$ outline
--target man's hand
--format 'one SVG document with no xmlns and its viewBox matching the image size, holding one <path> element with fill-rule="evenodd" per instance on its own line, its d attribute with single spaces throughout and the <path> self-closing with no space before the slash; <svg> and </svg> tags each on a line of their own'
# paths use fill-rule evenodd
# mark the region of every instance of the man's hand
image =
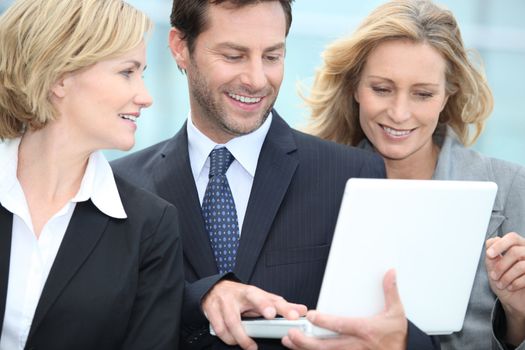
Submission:
<svg viewBox="0 0 525 350">
<path fill-rule="evenodd" d="M 486 241 L 486 254 L 485 263 L 491 288 L 499 299 L 505 312 L 507 328 L 505 341 L 511 344 L 519 345 L 525 338 L 525 238 L 514 232 L 510 232 L 502 237 L 491 238 Z"/>
<path fill-rule="evenodd" d="M 213 287 L 203 300 L 202 305 L 203 310 L 218 337 L 225 343 L 229 345 L 238 345 L 244 349 L 252 350 L 257 349 L 256 343 L 247 335 L 242 326 L 241 321 L 241 316 L 257 317 L 262 316 L 268 319 L 273 319 L 276 315 L 280 315 L 288 319 L 296 319 L 306 314 L 307 309 L 304 305 L 289 303 L 283 298 L 274 294 L 266 292 L 256 287 L 236 282 L 226 280 L 222 280 Z"/>
<path fill-rule="evenodd" d="M 369 318 L 352 318 L 327 315 L 314 311 L 309 311 L 307 317 L 314 325 L 334 331 L 341 335 L 336 338 L 320 339 L 306 336 L 297 329 L 292 329 L 282 340 L 283 345 L 291 349 L 310 350 L 360 349 L 389 350 L 400 350 L 406 348 L 408 326 L 404 311 L 397 289 L 395 274 L 395 270 L 390 270 L 384 275 L 383 286 L 385 297 L 385 311 Z"/>
</svg>

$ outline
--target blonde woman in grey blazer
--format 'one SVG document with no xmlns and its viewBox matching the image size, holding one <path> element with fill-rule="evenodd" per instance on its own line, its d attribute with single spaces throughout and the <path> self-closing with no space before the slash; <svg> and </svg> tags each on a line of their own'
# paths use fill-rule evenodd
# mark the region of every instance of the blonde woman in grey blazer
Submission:
<svg viewBox="0 0 525 350">
<path fill-rule="evenodd" d="M 384 160 L 388 178 L 495 181 L 499 187 L 489 225 L 486 244 L 481 256 L 463 328 L 460 332 L 439 337 L 442 349 L 525 349 L 525 202 L 525 169 L 517 165 L 484 156 L 467 148 L 480 134 L 493 107 L 493 98 L 482 70 L 471 62 L 463 43 L 458 25 L 452 13 L 427 0 L 393 0 L 380 6 L 369 15 L 353 35 L 335 41 L 323 52 L 324 62 L 316 74 L 312 89 L 306 101 L 311 110 L 310 132 L 323 138 L 372 150 L 380 154 Z M 334 327 L 343 328 L 344 320 L 331 317 Z M 316 316 L 322 326 L 329 327 L 327 318 Z M 297 338 L 296 345 L 306 340 Z"/>
<path fill-rule="evenodd" d="M 464 146 L 452 128 L 442 124 L 437 127 L 433 137 L 434 143 L 440 146 L 440 150 L 434 174 L 432 178 L 438 180 L 457 180 L 492 181 L 498 184 L 498 190 L 488 228 L 486 238 L 490 239 L 502 236 L 510 232 L 525 233 L 525 168 L 515 164 L 501 160 L 487 157 Z M 512 346 L 499 344 L 496 337 L 500 336 L 504 329 L 505 315 L 501 305 L 495 294 L 491 289 L 489 276 L 486 270 L 485 261 L 490 262 L 483 251 L 478 267 L 462 331 L 452 335 L 440 337 L 442 349 L 512 349 Z M 365 138 L 359 143 L 359 147 L 373 151 L 375 147 Z M 520 350 L 525 349 L 525 341 L 515 348 Z M 496 334 L 493 339 L 493 329 Z"/>
<path fill-rule="evenodd" d="M 498 184 L 498 190 L 489 225 L 486 238 L 491 239 L 502 236 L 510 232 L 519 232 L 522 236 L 525 232 L 525 168 L 497 159 L 486 157 L 475 151 L 464 147 L 452 129 L 438 128 L 434 140 L 442 145 L 433 179 L 448 180 L 470 180 L 493 181 Z M 502 331 L 505 317 L 501 304 L 496 298 L 495 293 L 491 290 L 490 279 L 485 267 L 491 264 L 491 259 L 485 257 L 483 252 L 478 268 L 462 332 L 460 332 L 468 343 L 480 344 L 478 349 L 488 348 L 485 334 L 492 331 L 487 321 L 492 315 L 492 326 L 494 330 Z M 459 349 L 464 344 L 463 340 L 459 341 L 456 335 L 442 337 L 442 347 Z M 520 292 L 522 308 L 525 308 L 524 290 Z M 503 349 L 496 341 L 494 345 L 494 349 Z M 522 341 L 518 349 L 525 349 L 525 342 Z M 499 292 L 507 294 L 505 290 Z M 498 288 L 495 284 L 492 288 Z M 490 304 L 493 308 L 489 309 Z"/>
</svg>

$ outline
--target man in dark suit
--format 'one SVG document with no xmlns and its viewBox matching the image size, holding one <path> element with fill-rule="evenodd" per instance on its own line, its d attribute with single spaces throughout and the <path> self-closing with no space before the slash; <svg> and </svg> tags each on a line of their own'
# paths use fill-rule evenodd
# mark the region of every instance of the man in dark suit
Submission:
<svg viewBox="0 0 525 350">
<path fill-rule="evenodd" d="M 186 124 L 173 138 L 114 162 L 113 167 L 117 173 L 159 195 L 175 205 L 180 212 L 186 281 L 182 339 L 183 349 L 225 348 L 227 344 L 249 349 L 257 348 L 255 341 L 247 336 L 240 323 L 241 316 L 262 316 L 272 319 L 276 314 L 295 319 L 309 308 L 315 307 L 346 180 L 351 177 L 385 177 L 383 161 L 372 154 L 321 140 L 291 129 L 273 108 L 283 76 L 286 37 L 291 23 L 291 0 L 245 1 L 174 0 L 171 18 L 170 47 L 179 68 L 187 74 L 190 96 L 191 113 Z M 213 151 L 225 147 L 234 158 L 226 173 L 227 195 L 234 198 L 235 212 L 232 216 L 234 236 L 232 241 L 234 256 L 231 270 L 223 270 L 221 253 L 214 244 L 215 234 L 207 216 L 209 189 L 214 175 Z M 400 344 L 389 344 L 391 349 L 404 348 L 406 343 L 415 349 L 433 348 L 430 339 L 407 322 L 401 307 L 389 314 L 400 331 Z M 256 342 L 260 349 L 281 349 L 280 341 L 261 341 Z M 377 329 L 376 323 L 369 320 L 369 329 L 380 335 L 394 331 L 388 327 Z M 354 336 L 359 344 L 368 345 L 366 336 Z M 211 337 L 208 330 L 210 323 L 219 337 Z"/>
</svg>

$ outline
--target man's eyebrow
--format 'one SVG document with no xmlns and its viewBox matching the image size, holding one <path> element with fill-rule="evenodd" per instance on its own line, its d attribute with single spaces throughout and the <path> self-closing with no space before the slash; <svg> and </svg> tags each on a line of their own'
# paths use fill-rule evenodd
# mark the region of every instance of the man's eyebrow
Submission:
<svg viewBox="0 0 525 350">
<path fill-rule="evenodd" d="M 269 47 L 264 50 L 266 52 L 268 52 L 280 50 L 285 48 L 285 44 L 286 43 L 282 42 Z"/>
<path fill-rule="evenodd" d="M 215 49 L 229 49 L 242 52 L 248 52 L 250 48 L 241 45 L 230 42 L 225 42 L 218 44 Z M 264 50 L 266 52 L 276 51 L 277 50 L 284 49 L 285 46 L 284 41 L 283 43 L 279 43 L 269 47 Z"/>
</svg>

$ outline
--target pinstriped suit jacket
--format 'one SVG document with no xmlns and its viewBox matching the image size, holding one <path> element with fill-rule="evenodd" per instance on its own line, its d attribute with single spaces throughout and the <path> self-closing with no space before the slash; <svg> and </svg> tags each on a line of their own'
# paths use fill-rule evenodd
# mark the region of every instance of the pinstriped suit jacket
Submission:
<svg viewBox="0 0 525 350">
<path fill-rule="evenodd" d="M 321 140 L 291 129 L 277 113 L 273 111 L 273 120 L 261 151 L 243 226 L 234 274 L 239 280 L 279 295 L 292 302 L 305 304 L 310 308 L 315 308 L 330 245 L 346 180 L 351 177 L 385 177 L 383 161 L 372 153 Z M 113 162 L 114 171 L 132 182 L 152 191 L 175 205 L 180 212 L 185 268 L 186 285 L 183 312 L 183 331 L 181 336 L 184 349 L 227 348 L 216 339 L 209 336 L 208 323 L 200 308 L 200 299 L 222 276 L 218 275 L 213 255 L 206 234 L 197 192 L 189 162 L 186 127 L 184 126 L 174 137 L 144 150 Z M 259 343 L 259 349 L 282 349 L 279 341 Z M 411 328 L 410 335 L 428 341 L 427 337 Z"/>
</svg>

